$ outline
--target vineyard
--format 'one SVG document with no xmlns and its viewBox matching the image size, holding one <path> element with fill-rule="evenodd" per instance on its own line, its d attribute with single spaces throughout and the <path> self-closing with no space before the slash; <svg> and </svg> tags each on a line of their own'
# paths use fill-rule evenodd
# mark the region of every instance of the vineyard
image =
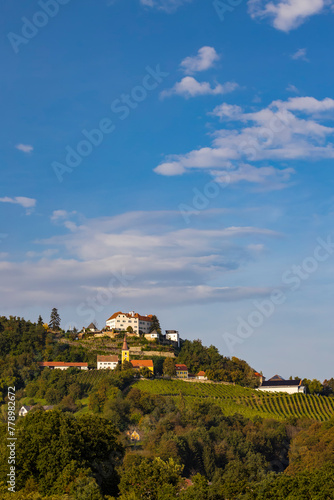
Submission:
<svg viewBox="0 0 334 500">
<path fill-rule="evenodd" d="M 159 380 L 140 380 L 134 384 L 141 390 L 153 394 L 159 394 L 163 396 L 172 396 L 177 399 L 182 398 L 190 407 L 194 402 L 204 400 L 211 401 L 220 407 L 227 416 L 235 413 L 239 413 L 249 418 L 260 416 L 266 418 L 273 418 L 281 420 L 291 417 L 304 418 L 320 421 L 325 421 L 334 416 L 334 398 L 330 398 L 322 396 L 295 394 L 290 395 L 282 393 L 264 393 L 234 385 L 191 383 L 181 381 Z"/>
<path fill-rule="evenodd" d="M 101 381 L 104 379 L 108 379 L 109 376 L 110 378 L 111 372 L 108 370 L 88 370 L 86 371 L 82 371 L 79 375 L 78 373 L 77 380 L 78 382 L 85 385 L 86 390 L 90 391 L 91 390 L 95 388 L 99 383 Z"/>
</svg>

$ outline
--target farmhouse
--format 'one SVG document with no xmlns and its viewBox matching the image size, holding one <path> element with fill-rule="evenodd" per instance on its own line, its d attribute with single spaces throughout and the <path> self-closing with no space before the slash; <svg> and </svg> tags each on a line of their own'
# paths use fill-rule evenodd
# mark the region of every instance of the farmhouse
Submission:
<svg viewBox="0 0 334 500">
<path fill-rule="evenodd" d="M 32 408 L 32 406 L 24 405 L 20 408 L 20 409 L 18 413 L 18 415 L 22 417 L 22 416 L 26 416 L 28 413 Z"/>
<path fill-rule="evenodd" d="M 144 335 L 147 340 L 150 341 L 159 341 L 160 337 L 159 333 L 155 330 L 154 330 L 150 333 L 148 333 Z"/>
<path fill-rule="evenodd" d="M 97 368 L 98 370 L 103 369 L 109 369 L 113 370 L 117 367 L 119 362 L 118 360 L 118 356 L 116 355 L 102 356 L 104 355 L 98 355 L 97 358 Z"/>
<path fill-rule="evenodd" d="M 188 378 L 188 369 L 186 365 L 182 364 L 176 364 L 175 366 L 176 372 L 176 376 L 179 378 Z"/>
<path fill-rule="evenodd" d="M 119 311 L 113 314 L 106 322 L 106 328 L 122 331 L 126 331 L 128 327 L 131 327 L 134 333 L 135 332 L 138 336 L 140 331 L 145 334 L 149 334 L 152 324 L 152 315 L 147 315 L 143 316 L 138 314 L 133 311 L 128 313 L 124 313 Z"/>
<path fill-rule="evenodd" d="M 88 363 L 84 363 L 66 362 L 57 361 L 53 362 L 49 362 L 43 361 L 45 362 L 40 362 L 38 363 L 41 368 L 45 368 L 66 370 L 67 369 L 72 367 L 77 368 L 83 370 L 88 370 Z"/>
<path fill-rule="evenodd" d="M 152 373 L 154 372 L 154 368 L 153 361 L 151 360 L 132 360 L 130 361 L 133 367 L 133 368 L 138 369 L 145 368 L 145 367 L 149 369 Z"/>
<path fill-rule="evenodd" d="M 23 417 L 27 415 L 34 407 L 34 406 L 23 405 L 20 409 L 18 413 L 19 416 Z M 45 411 L 49 411 L 53 410 L 54 406 L 52 405 L 45 405 L 41 408 Z"/>
<path fill-rule="evenodd" d="M 200 380 L 207 380 L 207 379 L 206 375 L 204 371 L 199 371 L 197 375 L 197 379 Z"/>
<path fill-rule="evenodd" d="M 298 393 L 306 394 L 306 387 L 302 385 L 302 380 L 284 380 L 280 375 L 276 375 L 267 381 L 262 381 L 260 386 L 257 390 L 269 392 L 284 392 L 289 394 L 293 394 Z"/>
</svg>

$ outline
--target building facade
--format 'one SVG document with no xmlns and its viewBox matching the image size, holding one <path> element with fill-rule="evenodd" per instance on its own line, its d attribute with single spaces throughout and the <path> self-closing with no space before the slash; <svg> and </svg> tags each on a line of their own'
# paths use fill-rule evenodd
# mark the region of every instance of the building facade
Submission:
<svg viewBox="0 0 334 500">
<path fill-rule="evenodd" d="M 286 380 L 279 376 L 280 375 L 276 375 L 267 381 L 262 381 L 262 384 L 256 389 L 260 391 L 271 392 L 284 392 L 289 394 L 293 394 L 298 393 L 306 394 L 306 387 L 302 385 L 302 380 Z"/>
<path fill-rule="evenodd" d="M 152 315 L 147 315 L 143 316 L 133 311 L 128 313 L 118 312 L 114 313 L 106 322 L 106 327 L 110 329 L 125 331 L 129 326 L 138 336 L 140 331 L 145 334 L 149 334 L 152 324 Z"/>
<path fill-rule="evenodd" d="M 72 367 L 77 368 L 83 370 L 88 370 L 88 363 L 63 362 L 58 361 L 56 362 L 40 362 L 38 363 L 41 368 L 45 368 L 66 370 L 67 369 Z"/>
<path fill-rule="evenodd" d="M 132 360 L 130 361 L 134 369 L 135 367 L 135 369 L 148 368 L 153 374 L 154 372 L 154 368 L 153 361 L 151 360 Z"/>
<path fill-rule="evenodd" d="M 168 340 L 177 343 L 177 346 L 180 347 L 180 343 L 179 332 L 175 330 L 166 330 L 165 334 L 166 340 Z"/>
<path fill-rule="evenodd" d="M 179 378 L 188 378 L 188 369 L 186 365 L 182 364 L 176 364 L 175 367 L 176 372 L 176 376 Z"/>
<path fill-rule="evenodd" d="M 101 355 L 97 356 L 97 368 L 98 370 L 103 369 L 109 369 L 113 370 L 117 367 L 119 362 L 118 360 L 118 356 L 116 355 L 112 355 L 106 356 Z"/>
</svg>

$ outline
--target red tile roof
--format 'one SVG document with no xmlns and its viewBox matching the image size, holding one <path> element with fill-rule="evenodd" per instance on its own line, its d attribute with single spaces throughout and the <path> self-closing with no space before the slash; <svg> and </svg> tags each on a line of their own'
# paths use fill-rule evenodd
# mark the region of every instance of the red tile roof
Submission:
<svg viewBox="0 0 334 500">
<path fill-rule="evenodd" d="M 135 313 L 133 317 L 130 313 L 124 313 L 120 311 L 115 313 L 106 321 L 108 321 L 114 319 L 119 315 L 124 315 L 129 318 L 137 318 L 142 321 L 146 321 L 151 322 L 152 320 L 152 315 L 143 316 L 138 314 L 139 313 Z"/>
<path fill-rule="evenodd" d="M 179 371 L 188 371 L 188 369 L 186 365 L 182 364 L 176 364 L 175 367 L 176 370 Z"/>
<path fill-rule="evenodd" d="M 153 368 L 153 361 L 151 360 L 131 360 L 131 364 L 132 364 L 134 368 L 145 367 L 149 367 Z"/>
<path fill-rule="evenodd" d="M 58 367 L 56 366 L 62 367 L 66 367 L 64 366 L 71 367 L 88 367 L 88 363 L 84 363 L 68 362 L 63 362 L 59 361 L 53 362 L 48 362 L 44 361 L 46 362 L 39 362 L 39 366 L 44 367 Z"/>
<path fill-rule="evenodd" d="M 197 375 L 200 376 L 205 376 L 205 372 L 203 371 L 199 371 Z"/>
</svg>

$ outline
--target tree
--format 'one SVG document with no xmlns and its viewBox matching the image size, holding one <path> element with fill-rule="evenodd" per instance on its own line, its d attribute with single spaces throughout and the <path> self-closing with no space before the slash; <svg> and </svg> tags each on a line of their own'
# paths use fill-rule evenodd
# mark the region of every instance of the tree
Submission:
<svg viewBox="0 0 334 500">
<path fill-rule="evenodd" d="M 55 411 L 30 413 L 18 423 L 20 432 L 17 433 L 16 452 L 17 489 L 23 488 L 28 478 L 32 478 L 38 483 L 40 492 L 45 495 L 51 493 L 68 493 L 67 486 L 72 479 L 80 476 L 80 469 L 84 468 L 95 479 L 103 495 L 107 492 L 112 495 L 116 493 L 118 480 L 116 468 L 122 458 L 123 448 L 118 441 L 118 433 L 112 423 L 105 419 L 92 415 L 83 415 L 76 418 L 70 413 L 65 413 Z M 74 498 L 86 498 L 95 499 L 100 498 L 95 494 Z M 0 448 L 0 457 L 2 458 L 2 452 Z M 0 475 L 0 481 L 4 479 Z M 62 475 L 62 481 L 58 480 Z M 97 490 L 89 487 L 88 489 Z"/>
<path fill-rule="evenodd" d="M 132 370 L 133 368 L 133 366 L 130 361 L 124 361 L 122 365 L 122 370 Z"/>
<path fill-rule="evenodd" d="M 60 327 L 60 323 L 61 321 L 57 308 L 53 308 L 51 312 L 49 325 L 51 329 L 55 331 L 59 331 Z"/>
<path fill-rule="evenodd" d="M 161 334 L 161 330 L 160 323 L 156 315 L 152 315 L 151 322 L 150 332 L 157 331 L 157 333 Z"/>
<path fill-rule="evenodd" d="M 146 458 L 135 455 L 128 455 L 125 459 L 123 463 L 121 479 L 119 486 L 121 494 L 125 495 L 131 493 L 135 494 L 134 498 L 143 498 L 153 500 L 161 498 L 160 493 L 168 486 L 170 490 L 170 496 L 165 498 L 176 498 L 178 482 L 179 483 L 183 466 L 176 464 L 172 458 L 165 462 L 158 457 L 152 459 Z"/>
<path fill-rule="evenodd" d="M 140 374 L 145 378 L 151 378 L 153 377 L 153 373 L 148 369 L 150 368 L 144 367 L 143 366 L 140 370 Z"/>
<path fill-rule="evenodd" d="M 171 377 L 176 375 L 175 365 L 175 361 L 171 358 L 166 358 L 163 364 L 163 374 L 166 375 L 171 376 Z"/>
<path fill-rule="evenodd" d="M 126 331 L 130 333 L 133 333 L 133 329 L 132 326 L 128 326 Z"/>
</svg>

